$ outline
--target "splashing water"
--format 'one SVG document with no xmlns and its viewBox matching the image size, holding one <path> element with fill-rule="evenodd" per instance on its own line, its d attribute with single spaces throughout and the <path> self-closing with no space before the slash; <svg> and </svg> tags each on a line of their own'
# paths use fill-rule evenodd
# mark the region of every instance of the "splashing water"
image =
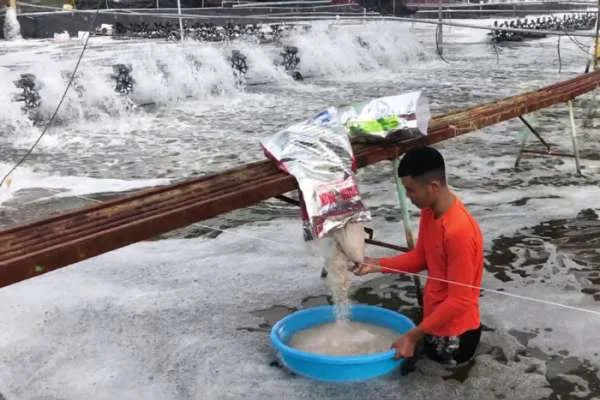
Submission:
<svg viewBox="0 0 600 400">
<path fill-rule="evenodd" d="M 131 66 L 131 77 L 134 81 L 133 90 L 128 96 L 135 104 L 154 104 L 164 107 L 193 99 L 200 100 L 218 97 L 235 97 L 248 88 L 240 86 L 233 71 L 230 58 L 234 50 L 238 50 L 247 58 L 248 68 L 243 80 L 249 85 L 293 85 L 297 87 L 310 83 L 310 79 L 351 79 L 362 74 L 377 72 L 377 76 L 385 76 L 411 64 L 416 64 L 424 58 L 424 51 L 405 26 L 395 25 L 394 29 L 384 29 L 378 22 L 363 25 L 331 27 L 327 24 L 316 24 L 311 33 L 295 33 L 280 44 L 259 44 L 242 40 L 225 43 L 209 43 L 190 41 L 182 43 L 170 43 L 151 41 L 118 41 L 94 38 L 88 47 L 78 71 L 76 86 L 83 90 L 70 90 L 59 116 L 62 121 L 83 120 L 107 115 L 118 116 L 129 111 L 127 99 L 115 90 L 115 82 L 111 77 L 113 65 L 120 64 Z M 40 115 L 46 120 L 51 114 L 67 82 L 81 48 L 78 42 L 47 44 L 42 52 L 30 46 L 14 49 L 3 57 L 1 67 L 8 68 L 2 91 L 9 97 L 18 91 L 12 84 L 22 72 L 35 75 L 40 85 L 37 89 L 41 98 Z M 282 53 L 285 46 L 297 47 L 300 60 L 298 70 L 309 82 L 295 83 L 282 65 Z M 18 23 L 14 10 L 9 10 L 6 27 L 17 33 L 12 27 Z M 14 113 L 0 112 L 0 124 L 14 118 Z"/>
<path fill-rule="evenodd" d="M 5 39 L 10 40 L 15 40 L 22 39 L 20 29 L 20 25 L 17 18 L 16 9 L 12 7 L 7 7 L 5 19 L 4 30 L 4 35 Z"/>
</svg>

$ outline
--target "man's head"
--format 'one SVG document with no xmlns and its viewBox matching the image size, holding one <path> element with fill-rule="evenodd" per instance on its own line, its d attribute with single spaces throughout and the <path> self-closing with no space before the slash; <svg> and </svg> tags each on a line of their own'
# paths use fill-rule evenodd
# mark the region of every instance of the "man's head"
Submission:
<svg viewBox="0 0 600 400">
<path fill-rule="evenodd" d="M 401 179 L 408 196 L 414 205 L 421 209 L 433 206 L 441 194 L 447 190 L 444 160 L 442 156 L 436 149 L 429 147 L 421 147 L 410 150 L 406 153 L 399 164 L 398 171 L 398 175 Z"/>
</svg>

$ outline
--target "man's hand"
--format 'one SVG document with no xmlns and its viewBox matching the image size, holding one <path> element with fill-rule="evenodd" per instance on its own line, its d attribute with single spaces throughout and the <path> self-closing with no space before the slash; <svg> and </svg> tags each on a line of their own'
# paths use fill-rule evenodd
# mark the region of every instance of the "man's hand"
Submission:
<svg viewBox="0 0 600 400">
<path fill-rule="evenodd" d="M 353 270 L 354 274 L 360 276 L 365 275 L 370 273 L 381 272 L 381 268 L 378 264 L 378 259 L 369 257 L 364 257 L 363 263 L 357 263 L 356 267 Z"/>
<path fill-rule="evenodd" d="M 423 336 L 422 332 L 417 328 L 415 328 L 402 336 L 392 344 L 392 348 L 396 350 L 395 358 L 408 358 L 413 357 L 415 353 L 415 349 L 418 342 Z"/>
</svg>

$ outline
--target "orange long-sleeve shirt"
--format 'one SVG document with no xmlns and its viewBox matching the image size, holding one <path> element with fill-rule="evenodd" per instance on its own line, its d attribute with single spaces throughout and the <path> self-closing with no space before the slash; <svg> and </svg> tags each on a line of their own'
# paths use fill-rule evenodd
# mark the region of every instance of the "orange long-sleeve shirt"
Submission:
<svg viewBox="0 0 600 400">
<path fill-rule="evenodd" d="M 423 295 L 424 318 L 419 326 L 426 333 L 438 336 L 456 336 L 480 326 L 479 299 L 480 289 L 439 281 L 430 277 L 480 287 L 483 271 L 483 238 L 478 224 L 459 199 L 456 197 L 450 208 L 440 217 L 436 219 L 432 209 L 422 209 L 418 237 L 416 247 L 409 252 L 393 257 L 379 259 L 379 265 L 401 272 L 415 273 L 428 269 L 428 276 Z M 394 272 L 385 269 L 381 272 Z"/>
</svg>

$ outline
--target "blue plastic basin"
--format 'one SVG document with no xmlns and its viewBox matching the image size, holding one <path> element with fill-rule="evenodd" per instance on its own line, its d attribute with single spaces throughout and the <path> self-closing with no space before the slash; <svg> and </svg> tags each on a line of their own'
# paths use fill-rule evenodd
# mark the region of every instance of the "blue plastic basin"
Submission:
<svg viewBox="0 0 600 400">
<path fill-rule="evenodd" d="M 404 359 L 394 359 L 395 350 L 389 350 L 384 352 L 349 356 L 334 356 L 311 353 L 293 348 L 287 345 L 292 336 L 300 331 L 323 324 L 335 321 L 334 306 L 320 306 L 295 312 L 283 318 L 273 326 L 270 336 L 273 345 L 278 352 L 280 358 L 286 367 L 298 374 L 315 380 L 335 382 L 365 380 L 381 376 L 391 372 L 404 363 Z M 407 317 L 399 313 L 380 307 L 364 305 L 352 305 L 350 320 L 376 325 L 396 331 L 400 335 L 413 328 L 415 324 Z"/>
</svg>

